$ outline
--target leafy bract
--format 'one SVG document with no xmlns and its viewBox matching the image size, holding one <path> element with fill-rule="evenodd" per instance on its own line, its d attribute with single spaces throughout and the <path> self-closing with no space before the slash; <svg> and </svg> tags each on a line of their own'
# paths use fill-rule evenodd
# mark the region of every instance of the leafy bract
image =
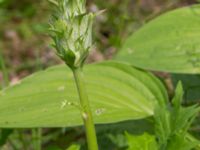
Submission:
<svg viewBox="0 0 200 150">
<path fill-rule="evenodd" d="M 127 39 L 121 51 L 117 55 L 116 59 L 130 63 L 138 67 L 151 70 L 160 71 L 172 72 L 177 73 L 200 73 L 200 18 L 200 5 L 195 5 L 190 7 L 186 7 L 171 11 L 153 20 L 145 25 L 134 34 Z"/>
<path fill-rule="evenodd" d="M 12 86 L 0 93 L 0 128 L 15 127 L 24 127 L 28 128 L 33 127 L 66 127 L 82 125 L 82 121 L 80 111 L 78 95 L 71 70 L 63 65 L 53 67 L 35 74 L 22 80 L 19 84 Z M 165 89 L 160 81 L 151 74 L 141 70 L 132 67 L 128 65 L 114 62 L 106 62 L 97 64 L 86 65 L 84 69 L 86 86 L 94 118 L 95 123 L 112 123 L 127 120 L 144 118 L 153 114 L 154 105 L 158 100 L 163 101 L 167 101 L 167 95 Z"/>
</svg>

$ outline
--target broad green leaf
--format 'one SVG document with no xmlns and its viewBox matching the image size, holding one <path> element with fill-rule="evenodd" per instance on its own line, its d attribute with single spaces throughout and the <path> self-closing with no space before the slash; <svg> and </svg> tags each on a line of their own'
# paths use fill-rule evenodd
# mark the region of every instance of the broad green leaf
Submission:
<svg viewBox="0 0 200 150">
<path fill-rule="evenodd" d="M 158 150 L 157 142 L 156 141 L 155 136 L 147 134 L 147 133 L 142 134 L 144 135 L 137 136 L 131 135 L 127 133 L 126 134 L 126 135 L 129 147 L 127 150 Z"/>
<path fill-rule="evenodd" d="M 171 11 L 151 21 L 145 25 L 134 34 L 127 39 L 121 51 L 117 55 L 116 59 L 130 63 L 138 67 L 151 70 L 160 71 L 172 72 L 177 73 L 200 73 L 200 11 L 200 5 L 195 5 L 190 7 L 186 7 Z"/>
<path fill-rule="evenodd" d="M 72 73 L 64 64 L 59 66 L 50 68 L 45 71 L 42 71 L 22 80 L 20 83 L 1 92 L 0 101 L 0 127 L 6 128 L 9 127 L 67 127 L 81 125 L 82 121 L 80 111 L 78 105 L 79 101 Z M 151 74 L 144 71 L 136 69 L 128 65 L 114 62 L 103 62 L 105 63 L 94 64 L 85 66 L 84 73 L 85 71 L 86 86 L 90 101 L 95 122 L 97 124 L 118 122 L 120 121 L 144 118 L 153 114 L 154 105 L 158 100 L 163 101 L 167 101 L 167 95 L 165 89 L 159 80 Z M 75 105 L 69 105 L 69 103 L 73 104 Z"/>
</svg>

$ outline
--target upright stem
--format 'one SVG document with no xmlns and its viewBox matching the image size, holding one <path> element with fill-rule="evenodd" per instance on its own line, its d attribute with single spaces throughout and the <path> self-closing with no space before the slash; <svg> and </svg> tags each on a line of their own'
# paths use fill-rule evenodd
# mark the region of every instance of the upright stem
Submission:
<svg viewBox="0 0 200 150">
<path fill-rule="evenodd" d="M 35 150 L 41 150 L 42 146 L 42 128 L 35 128 L 37 129 L 33 129 L 33 135 L 35 132 L 35 143 L 34 141 L 35 145 L 34 143 L 35 147 Z M 39 48 L 36 52 L 36 69 L 37 71 L 41 71 L 42 69 L 42 65 L 40 59 L 39 52 Z"/>
<path fill-rule="evenodd" d="M 40 128 L 35 128 L 37 129 L 32 129 L 33 143 L 34 150 L 41 150 L 41 147 L 42 143 L 41 145 L 42 133 L 42 129 Z"/>
<path fill-rule="evenodd" d="M 22 144 L 23 150 L 27 150 L 28 148 L 26 141 L 24 139 L 24 133 L 22 128 L 22 130 L 18 129 L 16 129 L 19 139 L 20 140 Z"/>
<path fill-rule="evenodd" d="M 6 66 L 5 65 L 4 59 L 3 56 L 1 49 L 1 46 L 0 49 L 0 67 L 2 70 L 3 76 L 4 86 L 2 87 L 5 87 L 9 85 L 9 77 Z"/>
<path fill-rule="evenodd" d="M 80 103 L 82 110 L 81 109 L 82 116 L 83 122 L 84 120 L 84 124 L 86 131 L 86 135 L 88 146 L 88 150 L 98 150 L 98 147 L 96 135 L 95 128 L 93 120 L 92 113 L 90 107 L 87 93 L 84 81 L 84 77 L 83 75 L 82 68 L 75 68 L 77 69 L 72 69 L 76 83 L 77 88 L 79 95 Z"/>
</svg>

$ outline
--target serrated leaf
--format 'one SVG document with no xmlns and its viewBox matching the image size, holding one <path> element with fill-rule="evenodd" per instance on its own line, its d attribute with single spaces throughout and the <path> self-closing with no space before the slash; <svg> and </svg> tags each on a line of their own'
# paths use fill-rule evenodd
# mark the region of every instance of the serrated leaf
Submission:
<svg viewBox="0 0 200 150">
<path fill-rule="evenodd" d="M 169 150 L 193 150 L 198 144 L 198 142 L 193 142 L 186 140 L 185 136 L 180 135 L 176 135 L 172 137 L 171 137 L 168 145 L 166 149 Z"/>
<path fill-rule="evenodd" d="M 172 98 L 172 102 L 173 106 L 177 108 L 178 109 L 181 105 L 181 104 L 183 97 L 183 89 L 181 81 L 180 83 L 179 81 L 175 92 L 176 93 L 173 99 Z"/>
<path fill-rule="evenodd" d="M 197 115 L 200 109 L 197 105 L 186 107 L 181 106 L 181 103 L 183 94 L 183 90 L 181 82 L 178 83 L 175 94 L 171 104 L 170 101 L 165 107 L 157 105 L 155 108 L 154 118 L 155 120 L 155 131 L 158 141 L 160 149 L 175 150 L 175 149 L 179 150 L 186 149 L 184 150 L 189 150 L 192 148 L 196 147 L 199 143 L 198 141 L 193 140 L 193 141 L 186 139 L 187 135 L 187 132 L 192 123 L 194 119 Z"/>
<path fill-rule="evenodd" d="M 122 149 L 126 147 L 127 147 L 127 141 L 124 134 L 124 131 L 126 131 L 130 134 L 136 135 L 140 135 L 144 133 L 145 132 L 153 134 L 154 130 L 154 126 L 153 124 L 152 117 L 151 117 L 139 120 L 123 121 L 125 122 L 115 123 L 111 124 L 99 125 L 96 127 L 96 131 L 98 139 L 99 149 L 106 150 L 117 149 Z"/>
<path fill-rule="evenodd" d="M 184 96 L 185 103 L 189 104 L 191 103 L 195 103 L 199 102 L 200 98 L 200 75 L 196 75 L 180 74 L 173 74 L 171 75 L 174 86 L 175 85 L 177 84 L 179 80 L 183 83 L 184 93 L 185 93 Z"/>
<path fill-rule="evenodd" d="M 170 113 L 166 105 L 166 107 L 160 107 L 158 104 L 155 108 L 154 116 L 155 122 L 155 133 L 158 139 L 160 145 L 165 147 L 166 143 L 167 140 L 171 133 L 171 129 L 172 131 L 170 124 L 171 126 L 170 121 Z"/>
<path fill-rule="evenodd" d="M 200 109 L 197 105 L 194 105 L 189 107 L 183 108 L 185 107 L 181 108 L 180 107 L 179 114 L 173 114 L 171 115 L 176 115 L 176 117 L 173 123 L 174 127 L 174 131 L 175 129 L 177 133 L 178 132 L 182 130 L 184 132 L 186 132 L 189 128 L 197 115 Z"/>
<path fill-rule="evenodd" d="M 23 80 L 18 84 L 7 89 L 1 92 L 0 101 L 0 127 L 4 128 L 9 127 L 27 127 L 25 128 L 34 127 L 67 127 L 81 125 L 82 121 L 80 111 L 77 107 L 68 104 L 78 105 L 79 101 L 75 84 L 72 73 L 65 65 L 60 65 L 35 74 Z M 105 62 L 97 64 L 87 65 L 84 70 L 86 79 L 86 85 L 91 105 L 95 123 L 110 123 L 128 120 L 144 118 L 153 114 L 154 105 L 158 100 L 165 101 L 167 100 L 167 95 L 165 89 L 159 80 L 151 74 L 144 71 L 134 68 L 129 65 L 113 62 Z"/>
<path fill-rule="evenodd" d="M 126 132 L 126 137 L 128 142 L 129 148 L 126 150 L 158 150 L 157 143 L 155 137 L 155 136 L 147 134 L 147 133 L 142 134 L 144 135 L 137 136 L 131 135 L 127 133 Z"/>
<path fill-rule="evenodd" d="M 200 5 L 195 5 L 190 7 L 186 7 L 171 11 L 151 21 L 145 25 L 134 34 L 127 39 L 121 51 L 117 55 L 116 59 L 130 63 L 138 67 L 158 71 L 162 71 L 178 73 L 189 73 L 193 74 L 196 73 L 200 73 L 200 28 L 199 30 L 200 22 Z"/>
<path fill-rule="evenodd" d="M 181 82 L 179 82 L 176 89 L 175 95 L 172 101 L 173 107 L 171 110 L 171 119 L 172 132 L 179 133 L 181 132 L 186 133 L 192 123 L 194 119 L 197 115 L 200 109 L 197 105 L 195 105 L 187 107 L 182 107 L 181 104 L 183 96 L 183 88 Z"/>
<path fill-rule="evenodd" d="M 66 150 L 80 150 L 80 145 L 74 145 L 76 144 L 72 145 Z"/>
</svg>

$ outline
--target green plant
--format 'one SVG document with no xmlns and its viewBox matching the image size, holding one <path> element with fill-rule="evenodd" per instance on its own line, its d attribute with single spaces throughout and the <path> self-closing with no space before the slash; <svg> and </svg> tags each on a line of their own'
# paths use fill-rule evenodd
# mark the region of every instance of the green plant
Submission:
<svg viewBox="0 0 200 150">
<path fill-rule="evenodd" d="M 86 135 L 88 143 L 88 150 L 98 150 L 98 146 L 93 119 L 89 102 L 87 92 L 85 85 L 84 76 L 82 70 L 85 60 L 87 57 L 92 44 L 92 24 L 94 16 L 92 13 L 88 14 L 86 13 L 85 4 L 85 0 L 62 0 L 60 1 L 50 1 L 56 6 L 56 10 L 51 24 L 52 37 L 54 41 L 54 47 L 56 48 L 58 56 L 70 67 L 73 73 L 78 92 L 80 101 L 80 108 L 81 114 L 84 124 L 86 131 Z"/>
<path fill-rule="evenodd" d="M 2 50 L 1 49 L 1 44 L 0 47 L 0 70 L 2 70 L 3 78 L 2 88 L 6 87 L 7 85 L 8 87 L 9 82 L 9 78 L 6 66 L 5 67 L 5 62 L 3 58 Z"/>
<path fill-rule="evenodd" d="M 172 103 L 167 103 L 167 104 L 163 106 L 157 105 L 155 108 L 154 116 L 155 124 L 155 135 L 150 135 L 146 133 L 140 136 L 134 136 L 127 133 L 126 135 L 128 140 L 130 150 L 136 149 L 147 150 L 190 150 L 195 148 L 200 145 L 200 144 L 199 140 L 191 139 L 190 135 L 187 132 L 193 121 L 197 115 L 199 111 L 200 108 L 196 105 L 188 107 L 185 108 L 181 106 L 182 99 L 183 97 L 183 92 L 182 85 L 179 83 L 176 90 L 176 93 L 172 101 Z"/>
<path fill-rule="evenodd" d="M 27 128 L 46 127 L 74 127 L 84 124 L 86 130 L 86 134 L 89 150 L 94 150 L 98 149 L 94 124 L 101 124 L 121 122 L 121 121 L 142 119 L 153 116 L 153 122 L 155 127 L 154 136 L 147 133 L 141 136 L 132 136 L 126 132 L 130 150 L 137 150 L 139 146 L 141 150 L 155 149 L 162 150 L 187 149 L 198 148 L 199 142 L 188 133 L 188 130 L 199 110 L 199 106 L 182 107 L 182 86 L 178 84 L 174 99 L 170 102 L 164 84 L 153 74 L 141 69 L 147 69 L 159 71 L 164 71 L 180 73 L 199 73 L 199 39 L 200 33 L 197 29 L 200 24 L 199 14 L 200 6 L 196 5 L 191 7 L 183 8 L 167 13 L 147 24 L 126 41 L 121 51 L 117 54 L 116 59 L 124 62 L 109 61 L 87 65 L 84 65 L 92 44 L 92 24 L 95 14 L 85 12 L 85 0 L 51 0 L 56 9 L 50 25 L 51 36 L 54 41 L 53 46 L 57 49 L 57 54 L 65 63 L 68 67 L 61 65 L 47 69 L 24 79 L 19 83 L 4 90 L 0 91 L 0 127 L 4 128 L 23 127 Z M 79 146 L 73 145 L 68 149 L 79 149 Z"/>
<path fill-rule="evenodd" d="M 117 54 L 116 59 L 122 61 L 128 62 L 132 64 L 137 67 L 156 71 L 160 71 L 176 73 L 180 73 L 195 74 L 199 73 L 199 41 L 200 43 L 199 36 L 200 36 L 198 28 L 200 23 L 199 18 L 200 9 L 199 11 L 199 5 L 193 5 L 195 6 L 186 7 L 171 11 L 156 18 L 145 25 L 134 34 L 129 37 L 124 44 L 121 51 Z"/>
</svg>

